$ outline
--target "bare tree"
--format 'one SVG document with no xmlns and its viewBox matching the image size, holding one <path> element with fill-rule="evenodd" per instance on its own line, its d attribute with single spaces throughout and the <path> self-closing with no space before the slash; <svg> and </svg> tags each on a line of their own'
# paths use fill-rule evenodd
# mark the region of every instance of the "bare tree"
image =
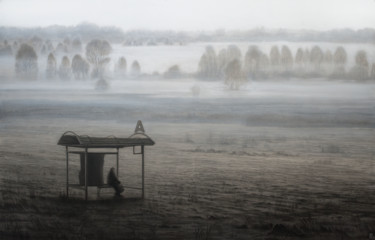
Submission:
<svg viewBox="0 0 375 240">
<path fill-rule="evenodd" d="M 295 59 L 295 63 L 298 67 L 302 67 L 303 63 L 303 52 L 302 48 L 298 48 L 296 54 Z"/>
<path fill-rule="evenodd" d="M 57 71 L 57 67 L 56 60 L 52 52 L 48 56 L 47 63 L 46 74 L 46 78 L 50 80 L 55 78 L 56 76 Z"/>
<path fill-rule="evenodd" d="M 372 64 L 372 65 L 370 77 L 372 80 L 375 80 L 375 63 Z"/>
<path fill-rule="evenodd" d="M 225 74 L 225 68 L 228 62 L 227 55 L 227 50 L 225 49 L 221 49 L 223 50 L 220 50 L 218 55 L 217 58 L 218 76 L 220 79 L 224 78 Z"/>
<path fill-rule="evenodd" d="M 276 46 L 272 46 L 271 50 L 270 51 L 270 63 L 272 70 L 274 73 L 278 73 L 280 70 L 280 55 L 279 48 Z"/>
<path fill-rule="evenodd" d="M 225 71 L 225 82 L 229 87 L 232 90 L 238 90 L 241 85 L 245 82 L 245 78 L 243 76 L 241 68 L 241 62 L 237 59 L 235 59 L 233 60 L 227 64 Z"/>
<path fill-rule="evenodd" d="M 304 56 L 304 52 L 302 48 L 298 48 L 295 57 L 295 70 L 297 74 L 297 75 L 302 76 L 305 71 Z"/>
<path fill-rule="evenodd" d="M 86 47 L 86 57 L 89 62 L 93 65 L 93 70 L 91 76 L 94 78 L 103 77 L 106 65 L 110 62 L 110 58 L 108 56 L 112 51 L 112 49 L 110 45 L 107 41 L 103 40 L 95 39 L 89 42 Z"/>
<path fill-rule="evenodd" d="M 253 79 L 257 78 L 260 68 L 260 62 L 262 54 L 258 48 L 258 47 L 253 45 L 252 47 L 251 45 L 245 55 L 244 64 L 244 73 L 245 73 L 247 77 L 249 77 Z"/>
<path fill-rule="evenodd" d="M 237 45 L 229 45 L 227 48 L 227 64 L 228 64 L 234 60 L 236 60 L 237 59 L 241 65 L 241 61 L 242 57 L 241 51 Z"/>
<path fill-rule="evenodd" d="M 347 54 L 344 48 L 340 46 L 340 47 L 337 48 L 333 56 L 334 70 L 333 77 L 337 78 L 341 78 L 345 76 L 345 67 L 347 60 Z"/>
<path fill-rule="evenodd" d="M 181 71 L 179 66 L 178 65 L 174 65 L 170 67 L 169 67 L 167 71 L 164 73 L 164 77 L 167 78 L 177 78 L 181 77 Z"/>
<path fill-rule="evenodd" d="M 218 75 L 218 71 L 216 53 L 213 47 L 211 46 L 207 46 L 204 53 L 201 58 L 198 67 L 198 75 L 203 78 L 212 79 L 216 78 Z"/>
<path fill-rule="evenodd" d="M 364 80 L 368 80 L 369 78 L 369 64 L 367 58 L 367 53 L 363 50 L 359 50 L 361 51 L 358 51 L 355 57 L 355 65 L 351 70 L 350 74 L 353 79 L 362 81 Z"/>
<path fill-rule="evenodd" d="M 328 76 L 332 74 L 333 68 L 333 56 L 331 51 L 329 50 L 327 50 L 324 55 L 323 63 L 324 65 L 325 74 Z"/>
<path fill-rule="evenodd" d="M 89 66 L 88 62 L 84 59 L 82 57 L 80 54 L 76 54 L 73 58 L 72 61 L 72 65 L 71 65 L 73 76 L 74 74 L 75 79 L 84 79 L 87 77 L 89 70 Z"/>
<path fill-rule="evenodd" d="M 217 77 L 218 70 L 217 69 L 217 64 L 216 53 L 213 47 L 211 46 L 207 46 L 206 49 L 206 54 L 208 62 L 208 67 L 207 72 L 209 77 L 212 78 L 213 78 Z"/>
<path fill-rule="evenodd" d="M 208 58 L 206 54 L 204 53 L 201 57 L 199 62 L 198 65 L 198 76 L 201 78 L 206 78 L 207 76 L 207 70 L 209 67 Z"/>
<path fill-rule="evenodd" d="M 332 63 L 333 61 L 333 56 L 331 51 L 329 50 L 327 50 L 324 55 L 324 62 L 327 63 Z"/>
<path fill-rule="evenodd" d="M 127 68 L 127 62 L 125 58 L 126 57 L 122 57 L 120 58 L 119 58 L 117 63 L 115 67 L 115 71 L 118 76 L 120 77 L 124 77 L 126 76 Z"/>
<path fill-rule="evenodd" d="M 310 50 L 307 48 L 306 48 L 303 53 L 303 57 L 302 62 L 303 60 L 304 69 L 305 71 L 309 71 L 311 70 L 310 67 L 311 69 L 310 58 Z"/>
<path fill-rule="evenodd" d="M 59 69 L 59 75 L 60 79 L 65 80 L 66 80 L 70 79 L 71 75 L 71 66 L 69 58 L 66 56 L 65 55 L 62 59 Z"/>
<path fill-rule="evenodd" d="M 264 78 L 268 78 L 270 69 L 270 61 L 267 54 L 265 54 L 261 52 L 261 54 L 259 64 L 259 68 L 258 77 Z"/>
<path fill-rule="evenodd" d="M 289 74 L 292 69 L 293 65 L 293 59 L 292 54 L 288 46 L 284 45 L 282 47 L 281 53 L 280 62 L 283 68 L 284 73 L 288 73 Z"/>
<path fill-rule="evenodd" d="M 313 67 L 313 73 L 316 75 L 320 75 L 321 73 L 321 68 L 323 61 L 324 57 L 324 53 L 323 52 L 319 46 L 314 46 L 311 51 L 310 56 L 310 60 L 311 64 Z"/>
<path fill-rule="evenodd" d="M 18 50 L 16 56 L 15 70 L 16 72 L 17 77 L 18 77 L 22 79 L 36 79 L 38 74 L 38 58 L 36 53 L 33 47 L 27 44 L 22 44 Z"/>
<path fill-rule="evenodd" d="M 133 77 L 137 77 L 139 76 L 141 72 L 141 68 L 140 65 L 136 59 L 135 62 L 134 60 L 131 66 L 131 76 Z"/>
</svg>

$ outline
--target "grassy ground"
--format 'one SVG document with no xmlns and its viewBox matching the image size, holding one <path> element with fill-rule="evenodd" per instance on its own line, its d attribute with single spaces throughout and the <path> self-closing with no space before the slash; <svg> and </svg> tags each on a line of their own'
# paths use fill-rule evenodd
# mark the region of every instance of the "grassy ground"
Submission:
<svg viewBox="0 0 375 240">
<path fill-rule="evenodd" d="M 156 142 L 155 146 L 146 148 L 146 199 L 141 201 L 139 191 L 126 189 L 123 198 L 113 198 L 113 190 L 103 190 L 99 199 L 94 188 L 90 190 L 88 203 L 83 201 L 84 193 L 78 190 L 71 190 L 71 198 L 65 198 L 65 161 L 64 148 L 55 144 L 64 131 L 70 129 L 84 134 L 129 136 L 136 125 L 116 122 L 54 118 L 33 119 L 12 117 L 2 119 L 0 130 L 0 239 L 301 239 L 367 239 L 370 232 L 375 232 L 374 179 L 375 166 L 374 135 L 373 128 L 304 128 L 254 127 L 237 124 L 203 124 L 193 123 L 181 124 L 175 123 L 165 124 L 153 122 L 144 123 L 147 132 Z M 132 149 L 122 149 L 121 153 L 120 180 L 128 185 L 140 186 L 140 155 L 132 156 Z M 72 159 L 70 179 L 78 181 L 78 159 Z M 114 164 L 114 159 L 108 157 L 105 164 L 105 172 Z"/>
<path fill-rule="evenodd" d="M 257 83 L 245 91 L 233 92 L 208 87 L 201 90 L 217 89 L 215 94 L 192 98 L 187 91 L 180 96 L 176 93 L 157 96 L 149 94 L 134 94 L 118 92 L 98 92 L 88 89 L 38 89 L 17 87 L 0 89 L 0 239 L 302 239 L 367 239 L 375 230 L 375 177 L 374 86 L 348 83 L 316 83 L 306 84 L 279 82 L 276 87 L 271 83 Z M 146 148 L 146 199 L 140 199 L 141 193 L 136 190 L 126 189 L 123 198 L 114 198 L 112 189 L 103 189 L 99 198 L 94 188 L 90 189 L 88 202 L 84 202 L 84 191 L 70 190 L 70 199 L 66 198 L 65 187 L 66 179 L 65 148 L 56 144 L 62 133 L 68 130 L 93 136 L 130 136 L 138 119 L 143 120 L 146 131 L 157 144 Z M 141 183 L 141 156 L 132 154 L 132 149 L 121 149 L 119 178 L 124 184 L 139 187 Z M 70 164 L 70 182 L 78 182 L 79 160 L 75 155 Z M 124 90 L 133 84 L 135 90 L 154 86 L 155 82 L 122 82 Z M 106 156 L 104 174 L 115 165 L 115 156 Z"/>
</svg>

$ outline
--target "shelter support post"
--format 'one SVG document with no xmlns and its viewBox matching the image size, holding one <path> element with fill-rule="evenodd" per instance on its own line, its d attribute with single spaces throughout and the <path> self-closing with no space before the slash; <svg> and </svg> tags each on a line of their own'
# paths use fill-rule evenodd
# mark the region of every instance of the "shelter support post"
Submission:
<svg viewBox="0 0 375 240">
<path fill-rule="evenodd" d="M 66 146 L 66 195 L 68 199 L 69 197 L 69 155 L 68 146 Z"/>
<path fill-rule="evenodd" d="M 119 176 L 119 148 L 117 148 L 116 161 L 116 174 L 118 178 Z"/>
<path fill-rule="evenodd" d="M 88 150 L 89 149 L 85 148 L 85 199 L 87 202 L 88 198 L 88 185 L 87 180 L 88 182 L 87 171 L 87 164 L 88 154 Z"/>
<path fill-rule="evenodd" d="M 144 199 L 144 166 L 145 168 L 144 159 L 144 154 L 145 156 L 144 151 L 144 145 L 141 146 L 142 158 L 142 199 Z"/>
</svg>

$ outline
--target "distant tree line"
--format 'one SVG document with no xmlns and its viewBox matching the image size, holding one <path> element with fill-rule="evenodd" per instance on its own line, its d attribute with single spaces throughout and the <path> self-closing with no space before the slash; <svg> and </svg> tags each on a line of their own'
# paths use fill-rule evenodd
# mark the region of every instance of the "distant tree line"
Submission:
<svg viewBox="0 0 375 240">
<path fill-rule="evenodd" d="M 237 89 L 244 83 L 250 80 L 256 80 L 294 77 L 299 78 L 312 78 L 321 77 L 335 79 L 351 79 L 362 81 L 375 80 L 375 63 L 369 63 L 366 51 L 361 50 L 356 53 L 353 66 L 347 66 L 348 58 L 346 50 L 341 46 L 334 49 L 323 50 L 317 45 L 310 48 L 298 48 L 294 54 L 287 45 L 279 46 L 272 46 L 268 52 L 263 52 L 257 45 L 251 45 L 244 55 L 236 45 L 231 45 L 217 52 L 212 46 L 207 46 L 199 61 L 197 73 L 183 73 L 178 65 L 171 65 L 161 76 L 157 72 L 151 75 L 166 78 L 178 78 L 186 76 L 195 76 L 201 79 L 216 80 L 221 79 L 232 89 Z M 80 80 L 105 78 L 105 74 L 109 73 L 108 65 L 111 61 L 110 55 L 112 51 L 111 45 L 107 40 L 94 39 L 85 44 L 78 38 L 72 39 L 66 36 L 63 40 L 54 43 L 50 40 L 44 40 L 39 37 L 35 36 L 27 40 L 9 42 L 5 40 L 0 45 L 0 52 L 6 56 L 15 56 L 15 72 L 17 77 L 21 79 L 35 79 L 44 75 L 46 79 L 59 79 L 64 80 L 73 79 Z M 146 75 L 142 73 L 140 63 L 135 59 L 129 66 L 124 56 L 115 59 L 113 75 L 117 78 L 138 78 Z M 46 57 L 46 65 L 45 70 L 40 70 L 38 66 L 38 56 Z"/>
<path fill-rule="evenodd" d="M 85 22 L 74 26 L 62 26 L 56 25 L 45 27 L 26 28 L 12 27 L 0 27 L 0 39 L 6 37 L 8 39 L 16 40 L 21 39 L 27 39 L 32 37 L 36 35 L 44 39 L 50 39 L 54 41 L 68 37 L 73 38 L 77 37 L 81 39 L 85 42 L 92 40 L 90 39 L 100 38 L 104 36 L 111 42 L 115 43 L 115 42 L 119 43 L 123 42 L 124 38 L 124 32 L 119 28 L 111 26 L 104 27 L 100 27 L 94 24 Z"/>
<path fill-rule="evenodd" d="M 45 73 L 45 78 L 49 80 L 58 79 L 65 80 L 74 79 L 78 80 L 93 79 L 104 79 L 108 64 L 111 60 L 110 55 L 112 48 L 109 42 L 105 40 L 93 39 L 86 44 L 84 51 L 84 55 L 82 54 L 83 49 L 83 45 L 80 39 L 76 38 L 72 40 L 66 38 L 54 47 L 53 43 L 49 40 L 44 41 L 38 37 L 34 37 L 28 40 L 24 40 L 20 43 L 14 41 L 13 46 L 6 52 L 6 56 L 12 56 L 15 49 L 15 71 L 17 79 L 25 79 L 34 80 L 38 78 L 39 71 L 38 62 L 38 55 L 46 55 L 48 51 Z M 137 60 L 132 62 L 129 74 L 127 72 L 127 60 L 122 56 L 117 61 L 115 65 L 114 74 L 118 77 L 125 78 L 123 77 L 135 78 L 141 76 L 141 66 Z M 58 65 L 57 57 L 62 55 L 60 63 Z M 4 46 L 10 46 L 8 42 L 4 40 Z M 71 60 L 68 56 L 73 54 L 75 55 Z"/>
<path fill-rule="evenodd" d="M 183 45 L 189 42 L 193 42 L 194 38 L 189 34 L 185 32 L 163 31 L 154 31 L 136 30 L 124 32 L 123 43 L 124 46 L 141 46 L 145 45 L 149 46 L 166 45 Z"/>
<path fill-rule="evenodd" d="M 369 28 L 354 30 L 346 28 L 347 29 L 336 29 L 325 31 L 302 30 L 298 31 L 293 31 L 286 29 L 273 29 L 273 30 L 262 28 L 255 28 L 255 29 L 232 31 L 220 30 L 220 29 L 213 32 L 202 32 L 194 36 L 194 41 L 216 42 L 245 41 L 280 41 L 303 42 L 335 42 L 358 43 L 375 43 L 375 28 Z"/>
<path fill-rule="evenodd" d="M 252 80 L 295 77 L 300 78 L 311 78 L 322 77 L 336 79 L 351 79 L 360 81 L 375 80 L 375 63 L 369 64 L 366 51 L 362 50 L 358 51 L 355 56 L 355 65 L 351 67 L 347 67 L 347 51 L 342 47 L 337 47 L 334 51 L 328 50 L 324 51 L 317 45 L 310 48 L 298 48 L 294 55 L 289 47 L 284 44 L 280 50 L 279 46 L 272 46 L 269 53 L 264 53 L 255 45 L 250 46 L 243 57 L 241 51 L 236 45 L 230 45 L 226 48 L 220 50 L 217 54 L 212 46 L 207 46 L 204 53 L 201 57 L 198 66 L 197 76 L 202 79 L 215 80 L 221 79 L 225 81 L 231 89 L 238 89 L 242 83 Z"/>
<path fill-rule="evenodd" d="M 135 46 L 144 45 L 162 45 L 183 44 L 191 42 L 203 42 L 257 41 L 291 41 L 296 42 L 300 41 L 307 42 L 342 42 L 375 43 L 375 28 L 368 28 L 356 30 L 348 29 L 337 29 L 326 31 L 313 31 L 309 30 L 293 31 L 285 29 L 268 29 L 260 28 L 238 31 L 228 31 L 219 29 L 215 31 L 184 32 L 180 31 L 157 31 L 135 30 L 125 32 L 121 29 L 113 26 L 101 27 L 91 23 L 86 22 L 75 26 L 60 26 L 56 25 L 47 27 L 29 28 L 5 27 L 0 27 L 0 41 L 7 39 L 15 40 L 29 38 L 35 35 L 39 36 L 44 39 L 50 39 L 54 41 L 59 39 L 63 39 L 67 36 L 74 38 L 78 37 L 85 42 L 105 36 L 108 41 L 112 43 L 122 43 L 125 45 L 131 45 Z"/>
</svg>

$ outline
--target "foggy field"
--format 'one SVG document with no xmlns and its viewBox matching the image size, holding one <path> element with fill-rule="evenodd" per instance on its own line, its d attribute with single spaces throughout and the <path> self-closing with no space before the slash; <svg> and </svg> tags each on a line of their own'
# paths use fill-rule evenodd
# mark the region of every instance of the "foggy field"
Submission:
<svg viewBox="0 0 375 240">
<path fill-rule="evenodd" d="M 229 91 L 222 83 L 199 81 L 192 79 L 173 80 L 112 80 L 109 91 L 95 91 L 94 83 L 7 82 L 0 85 L 0 239 L 51 239 L 295 239 L 365 239 L 375 231 L 374 185 L 375 159 L 375 85 L 317 79 L 301 81 L 297 79 L 279 81 L 253 82 L 238 91 Z M 84 203 L 84 191 L 72 190 L 72 199 L 65 199 L 65 150 L 56 143 L 64 131 L 71 130 L 79 134 L 126 137 L 132 134 L 139 118 L 143 123 L 147 134 L 156 142 L 155 146 L 146 147 L 146 200 L 139 200 L 140 192 L 128 189 L 124 191 L 124 199 L 114 199 L 112 189 L 102 190 L 101 198 L 97 200 L 96 189 L 90 189 L 89 202 Z M 126 185 L 140 185 L 141 162 L 138 157 L 132 155 L 132 149 L 121 149 L 119 179 Z M 72 160 L 70 178 L 78 183 L 79 158 Z M 116 163 L 110 155 L 105 161 L 104 174 Z M 193 86 L 200 86 L 200 96 L 193 95 Z"/>
<path fill-rule="evenodd" d="M 0 240 L 82 240 L 296 240 L 300 239 L 323 240 L 375 239 L 375 0 L 305 0 L 250 0 L 181 0 L 104 0 L 57 1 L 41 0 L 0 0 Z"/>
</svg>

